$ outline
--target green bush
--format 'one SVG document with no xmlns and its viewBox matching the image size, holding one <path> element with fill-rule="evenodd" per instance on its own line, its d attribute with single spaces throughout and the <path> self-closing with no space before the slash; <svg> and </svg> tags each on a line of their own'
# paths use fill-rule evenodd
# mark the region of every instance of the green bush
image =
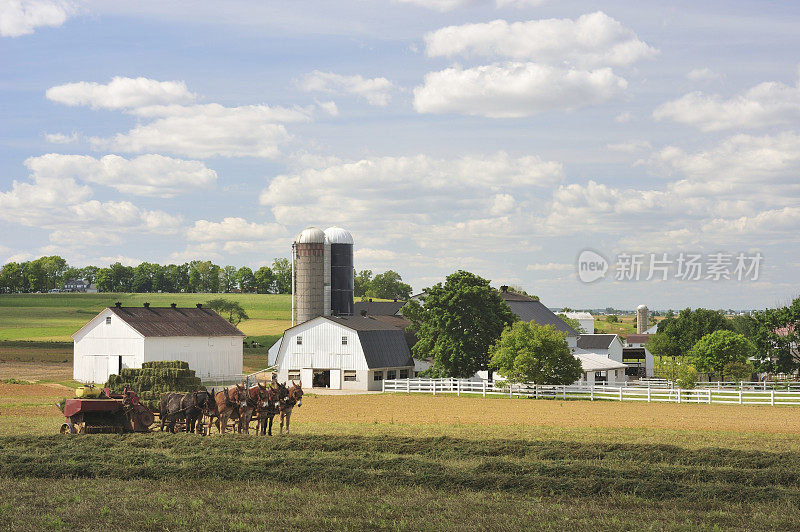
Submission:
<svg viewBox="0 0 800 532">
<path fill-rule="evenodd" d="M 697 385 L 698 379 L 698 371 L 692 366 L 687 364 L 683 364 L 678 371 L 678 377 L 676 380 L 676 384 L 683 389 L 692 389 Z"/>
</svg>

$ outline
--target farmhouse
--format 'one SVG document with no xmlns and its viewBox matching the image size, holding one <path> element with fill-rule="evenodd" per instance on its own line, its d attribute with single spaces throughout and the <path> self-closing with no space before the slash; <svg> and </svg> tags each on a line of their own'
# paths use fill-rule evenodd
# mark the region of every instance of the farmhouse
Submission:
<svg viewBox="0 0 800 532">
<path fill-rule="evenodd" d="M 243 333 L 211 309 L 207 309 L 198 304 L 196 308 L 179 308 L 174 304 L 170 307 L 150 307 L 147 303 L 142 307 L 122 307 L 119 303 L 114 307 L 109 307 L 102 311 L 72 336 L 74 340 L 74 361 L 73 378 L 80 382 L 104 383 L 110 374 L 118 374 L 122 368 L 140 368 L 143 362 L 163 360 L 185 360 L 200 379 L 231 380 L 238 379 L 242 373 Z"/>
<path fill-rule="evenodd" d="M 372 390 L 381 390 L 382 379 L 408 378 L 414 375 L 414 363 L 402 329 L 370 317 L 358 316 L 339 317 L 331 316 L 320 316 L 300 324 L 285 331 L 276 355 L 276 363 L 279 368 L 278 377 L 280 381 L 299 381 L 317 388 Z"/>
</svg>

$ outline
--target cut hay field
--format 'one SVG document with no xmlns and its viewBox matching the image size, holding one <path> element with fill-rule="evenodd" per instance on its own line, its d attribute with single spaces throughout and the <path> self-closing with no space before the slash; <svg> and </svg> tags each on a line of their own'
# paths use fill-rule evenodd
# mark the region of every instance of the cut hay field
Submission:
<svg viewBox="0 0 800 532">
<path fill-rule="evenodd" d="M 139 306 L 148 301 L 154 306 L 168 306 L 173 302 L 181 306 L 191 306 L 219 297 L 235 300 L 242 304 L 251 320 L 242 324 L 242 331 L 251 336 L 276 335 L 290 325 L 290 295 L 236 294 L 125 294 L 102 293 L 96 294 L 66 293 L 62 294 L 0 294 L 0 340 L 51 341 L 71 341 L 70 336 L 104 308 L 120 302 L 125 306 Z"/>
<path fill-rule="evenodd" d="M 785 408 L 540 400 L 439 396 L 373 395 L 339 396 L 306 394 L 302 407 L 294 411 L 291 436 L 124 435 L 58 436 L 61 414 L 49 404 L 69 391 L 56 385 L 0 384 L 0 478 L 4 491 L 0 512 L 4 530 L 23 530 L 93 528 L 155 530 L 288 528 L 326 530 L 529 530 L 692 530 L 696 529 L 797 530 L 800 525 L 800 408 Z"/>
</svg>

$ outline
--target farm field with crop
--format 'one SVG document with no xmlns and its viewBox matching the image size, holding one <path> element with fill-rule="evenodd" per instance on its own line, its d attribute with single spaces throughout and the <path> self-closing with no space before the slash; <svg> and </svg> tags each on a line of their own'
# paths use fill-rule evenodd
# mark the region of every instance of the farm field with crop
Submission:
<svg viewBox="0 0 800 532">
<path fill-rule="evenodd" d="M 200 436 L 182 434 L 55 436 L 62 417 L 51 403 L 71 391 L 53 383 L 41 385 L 0 384 L 0 481 L 5 486 L 0 515 L 8 529 L 76 528 L 153 529 L 287 527 L 325 529 L 453 530 L 458 529 L 677 529 L 797 529 L 796 507 L 800 499 L 800 409 L 785 408 L 539 400 L 388 394 L 348 396 L 306 395 L 302 407 L 294 411 L 291 436 Z"/>
<path fill-rule="evenodd" d="M 198 303 L 204 303 L 211 299 L 222 298 L 238 301 L 252 320 L 242 323 L 242 331 L 249 335 L 258 336 L 279 334 L 291 324 L 290 295 L 260 294 L 163 294 L 153 293 L 143 294 L 109 293 L 88 294 L 80 293 L 58 294 L 0 294 L 0 340 L 51 341 L 63 342 L 71 340 L 70 336 L 105 307 L 113 306 L 118 301 L 124 306 L 141 306 L 145 301 L 154 306 L 168 306 L 173 302 L 180 306 L 194 307 Z"/>
</svg>

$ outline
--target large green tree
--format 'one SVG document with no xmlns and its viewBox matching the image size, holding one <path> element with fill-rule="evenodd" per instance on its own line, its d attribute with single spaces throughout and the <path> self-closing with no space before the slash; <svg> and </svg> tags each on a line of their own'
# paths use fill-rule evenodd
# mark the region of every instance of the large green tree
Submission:
<svg viewBox="0 0 800 532">
<path fill-rule="evenodd" d="M 263 266 L 254 273 L 255 282 L 258 294 L 263 294 L 270 293 L 275 288 L 276 282 L 276 277 L 272 269 L 266 266 Z"/>
<path fill-rule="evenodd" d="M 354 297 L 361 297 L 366 296 L 367 292 L 370 288 L 373 272 L 370 270 L 363 270 L 356 273 L 354 269 Z"/>
<path fill-rule="evenodd" d="M 689 352 L 689 358 L 698 370 L 708 372 L 715 372 L 720 380 L 724 379 L 723 370 L 726 365 L 732 363 L 746 363 L 749 357 L 754 355 L 756 351 L 755 345 L 741 334 L 726 330 L 717 330 L 702 337 Z"/>
<path fill-rule="evenodd" d="M 395 299 L 406 300 L 410 298 L 412 290 L 411 286 L 403 282 L 400 274 L 392 270 L 388 270 L 385 272 L 377 275 L 372 279 L 366 292 L 369 297 L 384 299 Z"/>
<path fill-rule="evenodd" d="M 274 258 L 271 268 L 271 271 L 274 275 L 274 287 L 267 290 L 269 291 L 274 290 L 275 293 L 284 294 L 292 292 L 292 264 L 288 259 L 284 258 Z M 265 293 L 261 291 L 261 287 L 259 284 L 259 293 Z"/>
<path fill-rule="evenodd" d="M 539 325 L 534 322 L 518 322 L 505 329 L 498 340 L 490 349 L 490 366 L 510 382 L 528 382 L 539 384 L 567 385 L 579 380 L 582 374 L 582 365 L 572 354 L 566 340 L 566 335 L 553 327 Z"/>
<path fill-rule="evenodd" d="M 516 317 L 502 299 L 497 291 L 490 286 L 489 281 L 469 272 L 460 270 L 446 277 L 444 284 L 439 283 L 423 291 L 422 302 L 412 300 L 403 308 L 403 315 L 412 322 L 411 328 L 418 340 L 413 349 L 413 356 L 420 359 L 433 358 L 433 363 L 430 372 L 432 376 L 469 378 L 480 370 L 488 370 L 489 348 L 501 335 L 505 327 L 516 321 Z"/>
<path fill-rule="evenodd" d="M 800 296 L 787 306 L 764 310 L 755 313 L 756 333 L 755 341 L 760 359 L 759 369 L 763 371 L 789 373 L 797 371 L 800 367 Z"/>
<path fill-rule="evenodd" d="M 254 291 L 257 284 L 255 276 L 251 268 L 244 266 L 237 271 L 237 283 L 240 289 L 244 292 L 250 293 Z"/>
<path fill-rule="evenodd" d="M 663 340 L 663 344 L 654 344 L 655 352 L 649 341 L 648 346 L 653 353 L 662 356 L 684 356 L 694 347 L 695 343 L 706 335 L 719 330 L 729 330 L 732 326 L 721 311 L 700 308 L 693 310 L 687 307 L 676 316 L 671 313 L 658 324 L 657 335 L 665 335 L 669 340 Z M 661 346 L 665 348 L 662 352 L 657 352 Z"/>
<path fill-rule="evenodd" d="M 222 298 L 217 298 L 208 301 L 206 305 L 227 319 L 232 325 L 237 326 L 241 321 L 249 319 L 249 317 L 244 309 L 239 302 Z"/>
</svg>

